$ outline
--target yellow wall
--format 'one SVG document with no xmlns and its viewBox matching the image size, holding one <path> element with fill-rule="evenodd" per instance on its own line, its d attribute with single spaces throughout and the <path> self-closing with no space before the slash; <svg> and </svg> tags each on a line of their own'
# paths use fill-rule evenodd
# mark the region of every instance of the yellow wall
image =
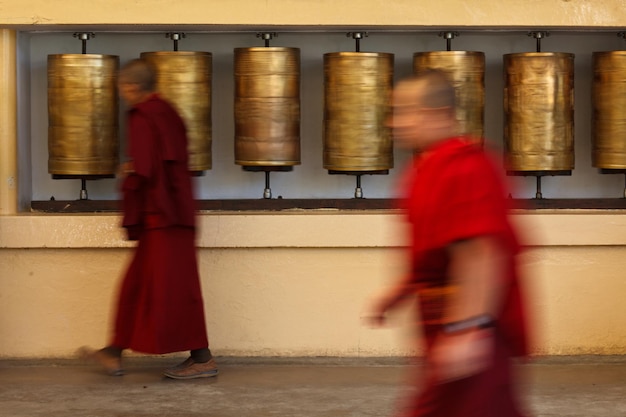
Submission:
<svg viewBox="0 0 626 417">
<path fill-rule="evenodd" d="M 512 0 L 490 1 L 440 0 L 435 2 L 422 0 L 361 0 L 357 1 L 317 0 L 180 0 L 176 2 L 157 0 L 115 0 L 86 2 L 79 0 L 68 0 L 53 2 L 38 0 L 1 0 L 0 5 L 0 25 L 95 25 L 106 24 L 129 25 L 181 24 L 204 25 L 303 25 L 314 26 L 335 25 L 343 27 L 350 25 L 389 26 L 473 26 L 477 27 L 496 26 L 534 26 L 621 27 L 625 23 L 626 13 L 623 2 L 619 0 Z"/>
<path fill-rule="evenodd" d="M 359 319 L 369 298 L 404 270 L 403 225 L 398 214 L 266 213 L 235 214 L 205 213 L 200 217 L 200 265 L 207 310 L 208 327 L 213 349 L 219 355 L 308 356 L 328 355 L 349 356 L 407 355 L 416 352 L 411 342 L 409 312 L 402 311 L 391 329 L 373 330 L 363 326 Z M 117 283 L 130 254 L 129 244 L 123 240 L 116 215 L 46 215 L 24 214 L 0 217 L 0 335 L 0 357 L 67 357 L 81 344 L 102 345 L 108 333 L 109 315 Z M 522 258 L 525 285 L 534 322 L 536 354 L 625 354 L 626 339 L 623 266 L 626 255 L 626 217 L 619 213 L 518 213 L 514 217 L 529 246 Z"/>
<path fill-rule="evenodd" d="M 402 228 L 395 213 L 346 213 L 326 211 L 297 213 L 204 213 L 200 218 L 200 264 L 212 347 L 218 355 L 312 355 L 367 356 L 406 355 L 414 352 L 410 334 L 410 320 L 406 312 L 398 318 L 396 328 L 375 331 L 362 326 L 359 318 L 368 297 L 404 269 Z M 15 156 L 17 128 L 1 126 L 0 135 L 0 244 L 0 357 L 68 357 L 82 344 L 101 345 L 106 341 L 110 309 L 117 282 L 130 253 L 129 244 L 123 240 L 116 215 L 50 215 L 18 213 L 14 178 L 17 162 Z M 267 25 L 314 26 L 323 30 L 327 25 L 404 26 L 418 29 L 431 26 L 520 27 L 612 28 L 626 21 L 626 10 L 621 1 L 452 1 L 426 2 L 411 0 L 342 2 L 321 0 L 215 1 L 185 0 L 170 2 L 149 0 L 92 2 L 65 1 L 61 2 L 0 0 L 0 26 L 20 30 L 53 30 L 70 26 L 95 25 L 112 28 L 133 23 L 135 30 L 150 30 L 159 25 L 221 25 L 251 29 Z M 621 211 L 595 212 L 519 212 L 515 217 L 529 238 L 529 249 L 523 257 L 525 280 L 537 333 L 536 354 L 626 354 L 626 338 L 623 266 L 626 253 L 626 219 Z M 0 32 L 0 56 L 10 55 L 0 68 L 0 80 L 14 75 L 15 34 L 11 29 Z M 14 86 L 0 83 L 0 120 L 15 120 Z"/>
</svg>

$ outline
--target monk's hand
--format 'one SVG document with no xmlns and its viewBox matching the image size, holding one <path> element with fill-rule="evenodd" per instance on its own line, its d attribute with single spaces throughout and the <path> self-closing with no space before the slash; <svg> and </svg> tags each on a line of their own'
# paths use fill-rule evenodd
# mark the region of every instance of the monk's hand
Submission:
<svg viewBox="0 0 626 417">
<path fill-rule="evenodd" d="M 386 309 L 379 303 L 374 303 L 369 307 L 367 312 L 361 315 L 361 319 L 364 324 L 374 328 L 382 327 L 387 324 L 386 315 Z"/>
<path fill-rule="evenodd" d="M 123 178 L 134 172 L 134 165 L 132 161 L 127 161 L 119 165 L 117 175 L 119 178 Z"/>
<path fill-rule="evenodd" d="M 449 382 L 469 377 L 484 371 L 493 365 L 494 335 L 492 327 L 485 329 L 473 329 L 469 331 L 456 334 L 442 334 L 437 338 L 427 359 L 428 366 L 434 377 L 440 383 Z"/>
</svg>

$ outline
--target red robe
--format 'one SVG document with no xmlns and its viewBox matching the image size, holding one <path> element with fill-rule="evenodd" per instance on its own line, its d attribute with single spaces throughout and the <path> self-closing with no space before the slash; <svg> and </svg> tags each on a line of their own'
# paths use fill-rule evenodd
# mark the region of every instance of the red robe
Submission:
<svg viewBox="0 0 626 417">
<path fill-rule="evenodd" d="M 129 110 L 128 125 L 129 155 L 134 165 L 134 173 L 127 176 L 122 185 L 124 214 L 123 225 L 128 231 L 129 238 L 138 242 L 133 258 L 124 278 L 120 290 L 112 345 L 145 353 L 160 354 L 208 347 L 203 304 L 195 247 L 195 201 L 193 197 L 191 176 L 188 170 L 187 138 L 183 121 L 172 107 L 156 94 Z"/>
<path fill-rule="evenodd" d="M 495 164 L 481 148 L 460 138 L 453 138 L 433 145 L 409 171 L 404 183 L 407 193 L 405 202 L 408 219 L 411 225 L 412 250 L 411 254 L 414 278 L 418 292 L 420 315 L 426 343 L 426 356 L 446 319 L 443 315 L 449 277 L 447 273 L 449 262 L 447 247 L 456 241 L 482 236 L 494 236 L 510 255 L 508 269 L 502 278 L 506 293 L 500 313 L 496 318 L 494 366 L 483 373 L 463 380 L 444 384 L 428 381 L 422 394 L 407 412 L 407 416 L 450 417 L 517 417 L 521 415 L 517 409 L 511 389 L 510 358 L 527 354 L 527 343 L 525 319 L 515 260 L 521 247 L 508 220 L 508 206 L 503 182 Z"/>
</svg>

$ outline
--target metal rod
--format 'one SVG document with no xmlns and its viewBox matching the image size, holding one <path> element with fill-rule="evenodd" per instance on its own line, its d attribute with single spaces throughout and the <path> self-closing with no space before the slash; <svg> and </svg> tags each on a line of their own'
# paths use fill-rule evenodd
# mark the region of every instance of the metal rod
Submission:
<svg viewBox="0 0 626 417">
<path fill-rule="evenodd" d="M 270 41 L 275 37 L 277 37 L 277 33 L 273 32 L 265 32 L 261 33 L 257 33 L 256 37 L 261 38 L 264 40 L 264 45 L 265 47 L 269 47 L 270 45 Z"/>
<path fill-rule="evenodd" d="M 81 54 L 87 54 L 87 41 L 96 36 L 95 35 L 95 34 L 91 32 L 77 32 L 73 34 L 73 37 L 77 38 L 82 41 L 81 42 L 82 50 Z"/>
<path fill-rule="evenodd" d="M 536 184 L 537 188 L 536 195 L 536 199 L 541 199 L 543 198 L 541 188 L 541 176 L 537 176 L 536 179 Z"/>
<path fill-rule="evenodd" d="M 528 36 L 533 37 L 536 39 L 536 52 L 541 52 L 541 39 L 542 39 L 549 36 L 549 32 L 545 31 L 534 31 L 528 33 Z"/>
<path fill-rule="evenodd" d="M 172 39 L 173 43 L 173 51 L 178 51 L 179 49 L 179 40 L 186 38 L 186 34 L 181 32 L 170 32 L 166 33 L 166 38 Z"/>
<path fill-rule="evenodd" d="M 361 186 L 361 174 L 357 174 L 359 175 L 356 175 L 356 183 L 357 185 L 355 191 L 355 198 L 359 199 L 363 198 L 363 192 Z"/>
<path fill-rule="evenodd" d="M 446 49 L 447 51 L 451 51 L 451 42 L 454 38 L 459 36 L 459 32 L 453 31 L 449 31 L 445 32 L 440 32 L 438 36 L 443 37 L 446 39 Z"/>
<path fill-rule="evenodd" d="M 265 199 L 271 199 L 272 195 L 270 185 L 270 171 L 265 171 L 265 187 L 263 197 Z"/>
<path fill-rule="evenodd" d="M 352 37 L 355 41 L 355 51 L 357 52 L 361 52 L 360 40 L 363 38 L 368 36 L 369 35 L 365 32 L 348 32 L 345 36 Z"/>
<path fill-rule="evenodd" d="M 86 181 L 83 177 L 83 179 L 81 179 L 81 183 L 80 200 L 88 200 L 88 193 L 86 187 Z"/>
</svg>

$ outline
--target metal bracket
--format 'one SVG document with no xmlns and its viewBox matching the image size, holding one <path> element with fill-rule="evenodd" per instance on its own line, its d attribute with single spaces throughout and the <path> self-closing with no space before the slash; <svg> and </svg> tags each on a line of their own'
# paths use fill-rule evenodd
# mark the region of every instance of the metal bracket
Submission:
<svg viewBox="0 0 626 417">
<path fill-rule="evenodd" d="M 92 32 L 77 32 L 73 34 L 73 37 L 78 38 L 82 43 L 82 54 L 86 54 L 87 53 L 87 49 L 86 44 L 87 46 L 87 41 L 95 37 L 95 34 Z"/>
<path fill-rule="evenodd" d="M 360 52 L 360 40 L 364 38 L 364 37 L 368 37 L 370 35 L 366 32 L 349 32 L 345 35 L 348 37 L 352 37 L 355 41 L 356 42 L 355 49 L 356 52 Z"/>
<path fill-rule="evenodd" d="M 273 32 L 261 32 L 256 34 L 256 37 L 259 38 L 263 39 L 265 43 L 265 47 L 269 47 L 270 46 L 270 42 L 273 38 L 278 36 L 277 33 Z"/>
<path fill-rule="evenodd" d="M 173 42 L 173 49 L 174 51 L 178 51 L 178 44 L 179 40 L 186 38 L 186 34 L 182 32 L 169 32 L 165 34 L 166 38 L 171 39 Z"/>
<path fill-rule="evenodd" d="M 456 37 L 460 36 L 460 33 L 456 31 L 446 31 L 438 33 L 440 34 L 438 35 L 446 39 L 446 49 L 447 51 L 451 51 L 451 41 Z"/>
<path fill-rule="evenodd" d="M 546 37 L 550 36 L 549 32 L 545 31 L 532 31 L 527 34 L 530 37 L 534 37 L 536 40 L 536 52 L 541 52 L 541 40 Z"/>
</svg>

